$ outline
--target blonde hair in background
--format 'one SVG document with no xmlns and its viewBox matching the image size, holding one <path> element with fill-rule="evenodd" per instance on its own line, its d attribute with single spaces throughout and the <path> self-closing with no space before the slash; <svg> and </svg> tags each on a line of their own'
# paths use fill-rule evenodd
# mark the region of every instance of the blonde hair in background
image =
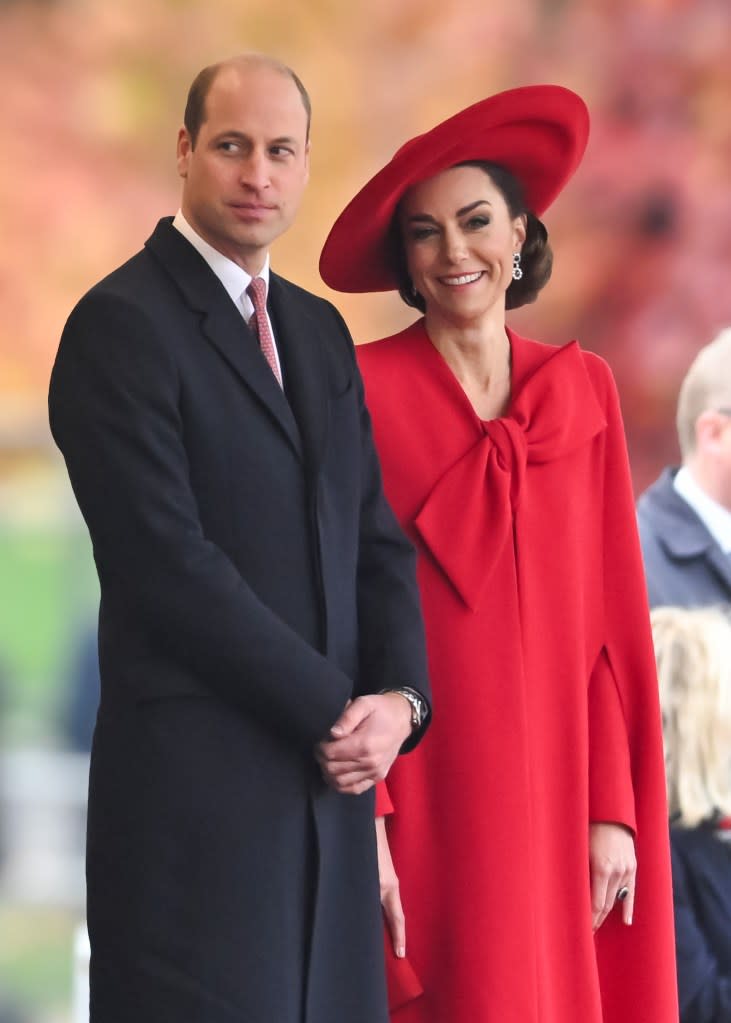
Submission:
<svg viewBox="0 0 731 1023">
<path fill-rule="evenodd" d="M 720 608 L 687 609 L 675 607 L 660 607 L 652 610 L 651 619 L 660 690 L 669 810 L 678 824 L 691 828 L 717 815 L 731 816 L 731 621 Z"/>
<path fill-rule="evenodd" d="M 705 411 L 731 407 L 731 328 L 725 328 L 707 345 L 699 351 L 686 374 L 681 385 L 678 401 L 676 421 L 680 449 L 684 460 L 692 454 L 696 446 L 695 426 L 699 416 Z"/>
</svg>

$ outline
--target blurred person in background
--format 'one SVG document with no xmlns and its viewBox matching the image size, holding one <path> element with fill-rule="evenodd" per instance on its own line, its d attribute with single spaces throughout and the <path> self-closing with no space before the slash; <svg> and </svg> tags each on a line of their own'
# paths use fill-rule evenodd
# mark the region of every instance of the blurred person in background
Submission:
<svg viewBox="0 0 731 1023">
<path fill-rule="evenodd" d="M 588 138 L 588 111 L 579 96 L 559 86 L 535 86 L 502 93 L 476 104 L 404 145 L 346 207 L 328 237 L 321 258 L 321 276 L 334 289 L 357 292 L 394 290 L 424 315 L 401 333 L 358 349 L 388 498 L 416 548 L 436 713 L 429 742 L 393 767 L 379 806 L 378 831 L 384 911 L 391 927 L 394 954 L 388 952 L 393 1023 L 570 1023 L 677 1023 L 667 813 L 656 675 L 625 441 L 616 389 L 608 366 L 574 342 L 559 348 L 524 338 L 506 326 L 506 310 L 531 302 L 549 279 L 552 257 L 541 215 L 577 169 Z"/>
<path fill-rule="evenodd" d="M 412 549 L 385 502 L 351 338 L 334 307 L 269 271 L 269 246 L 295 218 L 309 174 L 309 97 L 291 69 L 262 55 L 244 55 L 204 69 L 191 86 L 176 153 L 183 201 L 176 218 L 162 218 L 143 250 L 84 295 L 65 326 L 51 380 L 49 417 L 92 541 L 101 586 L 100 631 L 101 702 L 93 739 L 88 812 L 87 876 L 91 1023 L 231 1023 L 380 1023 L 387 1018 L 372 788 L 398 754 L 419 742 L 428 721 L 426 659 Z M 319 759 L 339 783 L 326 786 Z"/>
<path fill-rule="evenodd" d="M 689 607 L 724 603 L 731 606 L 731 328 L 726 328 L 698 353 L 682 382 L 677 405 L 677 429 L 682 459 L 680 468 L 666 468 L 656 482 L 640 497 L 637 505 L 640 534 L 651 606 L 672 605 Z"/>
<path fill-rule="evenodd" d="M 681 1023 L 731 1023 L 731 771 L 731 622 L 718 608 L 687 609 L 674 607 L 654 608 L 651 616 L 658 671 L 663 722 L 668 797 L 671 825 L 671 842 L 679 996 Z"/>
</svg>

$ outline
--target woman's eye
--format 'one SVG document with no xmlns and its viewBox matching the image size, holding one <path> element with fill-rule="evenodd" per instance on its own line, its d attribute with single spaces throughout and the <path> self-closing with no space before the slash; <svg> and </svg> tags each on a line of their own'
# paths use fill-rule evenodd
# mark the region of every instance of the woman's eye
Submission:
<svg viewBox="0 0 731 1023">
<path fill-rule="evenodd" d="M 411 236 L 412 240 L 417 241 L 423 240 L 429 237 L 435 233 L 435 229 L 431 227 L 425 226 L 423 227 L 413 227 L 411 230 Z"/>
<path fill-rule="evenodd" d="M 488 217 L 482 216 L 477 216 L 469 219 L 466 225 L 468 229 L 474 230 L 478 230 L 489 225 L 490 221 Z"/>
</svg>

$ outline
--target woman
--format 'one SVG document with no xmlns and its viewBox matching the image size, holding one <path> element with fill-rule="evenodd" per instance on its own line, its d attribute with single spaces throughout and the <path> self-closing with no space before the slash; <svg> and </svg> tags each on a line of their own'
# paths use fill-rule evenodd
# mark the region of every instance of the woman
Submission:
<svg viewBox="0 0 731 1023">
<path fill-rule="evenodd" d="M 731 770 L 731 622 L 716 608 L 692 609 L 661 607 L 652 611 L 652 625 L 658 669 L 666 756 L 667 783 L 671 821 L 671 844 L 676 933 L 676 945 L 681 1023 L 731 1023 Z"/>
<path fill-rule="evenodd" d="M 550 275 L 551 255 L 539 216 L 554 199 L 580 162 L 588 137 L 588 113 L 578 96 L 558 86 L 515 89 L 478 103 L 406 144 L 348 205 L 331 231 L 321 257 L 321 275 L 331 287 L 345 291 L 398 290 L 424 316 L 401 333 L 360 349 L 359 357 L 390 502 L 417 548 L 436 714 L 428 743 L 395 766 L 387 780 L 394 811 L 388 818 L 388 851 L 382 821 L 378 825 L 386 909 L 397 949 L 404 950 L 396 883 L 388 874 L 393 856 L 408 927 L 408 958 L 390 962 L 396 1023 L 669 1023 L 676 1018 L 670 883 L 660 723 L 647 606 L 619 406 L 608 366 L 573 343 L 559 349 L 520 337 L 505 325 L 505 310 L 532 300 Z M 640 866 L 635 889 L 635 850 Z"/>
</svg>

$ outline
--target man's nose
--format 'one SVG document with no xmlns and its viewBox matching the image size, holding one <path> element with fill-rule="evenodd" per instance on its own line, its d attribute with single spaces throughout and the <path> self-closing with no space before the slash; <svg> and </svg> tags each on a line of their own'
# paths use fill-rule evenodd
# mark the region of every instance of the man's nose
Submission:
<svg viewBox="0 0 731 1023">
<path fill-rule="evenodd" d="M 244 161 L 241 170 L 240 179 L 242 184 L 254 189 L 259 190 L 265 189 L 270 184 L 270 170 L 269 161 L 266 154 L 257 150 L 253 150 Z"/>
</svg>

